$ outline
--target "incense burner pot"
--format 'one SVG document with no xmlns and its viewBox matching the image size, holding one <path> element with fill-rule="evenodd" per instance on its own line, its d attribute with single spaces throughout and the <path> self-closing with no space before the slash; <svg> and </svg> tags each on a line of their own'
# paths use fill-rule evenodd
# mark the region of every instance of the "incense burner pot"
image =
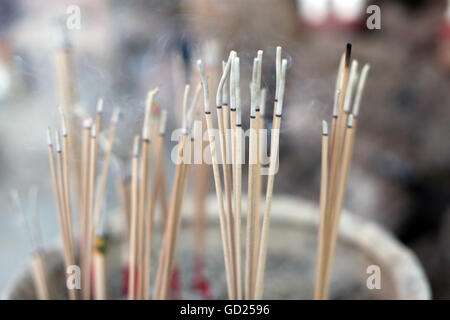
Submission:
<svg viewBox="0 0 450 320">
<path fill-rule="evenodd" d="M 421 265 L 412 252 L 379 226 L 360 217 L 343 210 L 335 259 L 331 279 L 329 299 L 431 299 L 431 294 L 429 284 Z M 317 230 L 319 211 L 316 205 L 290 196 L 275 196 L 273 200 L 264 294 L 264 299 L 312 299 L 313 295 L 317 254 Z M 207 203 L 207 226 L 205 236 L 204 271 L 213 299 L 223 299 L 227 298 L 224 265 L 221 245 L 219 221 L 215 197 L 209 196 Z M 193 199 L 186 199 L 176 261 L 176 269 L 178 274 L 179 294 L 173 298 L 192 299 L 201 299 L 201 294 L 193 287 L 195 264 L 193 245 Z M 108 228 L 110 234 L 106 259 L 107 273 L 107 298 L 112 299 L 127 298 L 123 291 L 127 237 L 121 229 L 120 219 L 112 218 Z M 59 248 L 48 248 L 46 255 L 47 274 L 49 281 L 51 299 L 66 299 L 67 295 L 61 254 Z M 30 266 L 26 266 L 15 275 L 10 285 L 3 293 L 2 299 L 36 299 Z M 159 224 L 156 220 L 151 263 L 151 287 L 152 291 L 158 259 L 157 253 L 161 244 Z M 247 204 L 243 200 L 243 213 Z"/>
</svg>

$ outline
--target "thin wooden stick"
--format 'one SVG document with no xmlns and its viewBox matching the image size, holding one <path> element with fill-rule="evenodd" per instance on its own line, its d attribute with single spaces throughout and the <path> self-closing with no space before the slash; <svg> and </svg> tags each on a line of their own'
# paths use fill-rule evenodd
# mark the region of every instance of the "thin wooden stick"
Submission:
<svg viewBox="0 0 450 320">
<path fill-rule="evenodd" d="M 31 237 L 29 238 L 32 239 L 33 237 L 33 230 L 35 235 L 35 242 L 36 242 L 34 251 L 32 253 L 32 265 L 35 284 L 37 291 L 38 298 L 41 300 L 50 300 L 50 294 L 48 284 L 48 280 L 45 261 L 45 251 L 43 247 L 43 240 L 41 231 L 39 218 L 37 210 L 37 202 L 38 188 L 34 186 L 29 189 L 29 204 L 31 213 L 32 223 L 34 227 L 32 231 L 30 227 L 29 229 Z M 24 218 L 24 224 L 26 222 Z"/>
<path fill-rule="evenodd" d="M 98 148 L 96 125 L 94 124 L 91 129 L 91 133 L 89 157 L 89 169 L 87 198 L 85 228 L 86 226 L 86 266 L 85 264 L 86 271 L 85 278 L 82 279 L 83 291 L 83 299 L 87 300 L 91 298 L 91 282 L 92 260 L 92 254 L 94 247 L 94 233 L 93 224 L 94 222 L 93 211 L 95 196 L 94 198 L 95 189 L 97 156 Z"/>
<path fill-rule="evenodd" d="M 175 231 L 177 220 L 177 200 L 181 191 L 183 178 L 183 171 L 184 167 L 182 161 L 186 135 L 181 135 L 179 143 L 178 158 L 179 162 L 176 167 L 175 174 L 175 180 L 170 203 L 166 226 L 166 230 L 164 236 L 163 250 L 167 252 L 163 265 L 163 270 L 161 278 L 160 292 L 158 296 L 159 299 L 167 299 L 168 297 L 169 285 L 171 272 L 172 258 L 175 247 L 174 241 Z"/>
<path fill-rule="evenodd" d="M 260 243 L 260 249 L 256 280 L 255 299 L 260 299 L 262 298 L 264 287 L 264 276 L 268 242 L 268 234 L 270 222 L 270 213 L 273 191 L 274 179 L 278 163 L 279 139 L 282 112 L 284 97 L 287 60 L 283 59 L 281 65 L 280 81 L 279 83 L 278 96 L 276 96 L 276 112 L 272 130 L 271 147 L 269 172 L 267 181 L 266 196 Z"/>
<path fill-rule="evenodd" d="M 229 300 L 233 297 L 234 289 L 232 285 L 231 268 L 228 246 L 226 220 L 223 199 L 222 186 L 219 168 L 214 132 L 214 128 L 212 122 L 210 106 L 208 83 L 201 59 L 197 61 L 197 66 L 201 76 L 204 94 L 204 100 L 205 116 L 209 140 L 209 146 L 211 154 L 216 193 L 218 204 L 221 233 L 225 267 Z"/>
<path fill-rule="evenodd" d="M 261 80 L 262 64 L 263 50 L 258 50 L 258 63 L 255 82 L 256 87 L 255 90 L 255 102 L 256 106 L 255 115 L 256 145 L 256 165 L 254 179 L 254 244 L 252 262 L 252 292 L 255 292 L 255 288 L 257 268 L 257 264 L 259 249 L 260 227 L 260 216 L 261 188 L 262 184 L 261 169 L 261 131 L 263 128 L 261 125 L 261 116 L 260 112 L 261 106 Z"/>
<path fill-rule="evenodd" d="M 338 69 L 336 81 L 335 86 L 335 92 L 334 99 L 333 114 L 331 126 L 331 140 L 336 134 L 336 128 L 338 115 L 339 105 L 341 101 L 340 99 L 341 95 L 341 90 L 342 90 L 344 74 L 345 66 L 346 53 L 343 53 L 341 56 Z M 330 145 L 330 150 L 329 155 L 331 158 L 331 156 L 333 152 L 333 145 Z"/>
<path fill-rule="evenodd" d="M 235 226 L 234 230 L 235 234 L 236 252 L 235 262 L 236 264 L 236 272 L 237 294 L 236 299 L 242 300 L 243 296 L 242 269 L 242 254 L 241 235 L 242 229 L 241 225 L 242 215 L 241 205 L 242 193 L 242 129 L 241 110 L 240 87 L 240 62 L 238 57 L 235 57 L 232 66 L 230 77 L 231 83 L 230 81 L 231 125 L 233 129 L 232 135 L 233 179 L 234 184 L 233 188 L 234 194 L 234 207 L 235 213 L 234 218 Z"/>
<path fill-rule="evenodd" d="M 227 234 L 228 247 L 230 263 L 231 268 L 230 272 L 232 288 L 232 299 L 236 299 L 236 267 L 234 259 L 235 253 L 235 245 L 232 207 L 231 178 L 230 167 L 227 161 L 227 146 L 225 122 L 226 113 L 224 116 L 223 107 L 223 88 L 227 80 L 229 71 L 231 66 L 231 62 L 237 53 L 235 51 L 231 51 L 218 86 L 216 97 L 217 114 L 217 118 L 220 142 L 223 173 L 224 178 L 225 202 Z"/>
<path fill-rule="evenodd" d="M 323 258 L 324 250 L 323 248 L 325 239 L 325 226 L 329 223 L 328 219 L 325 215 L 326 203 L 327 194 L 326 193 L 327 188 L 328 170 L 328 126 L 326 121 L 322 121 L 322 152 L 321 169 L 320 202 L 319 232 L 318 235 L 318 252 L 317 259 L 316 276 L 314 296 L 316 300 L 320 298 L 320 288 L 322 287 L 323 275 L 323 266 L 322 262 Z"/>
<path fill-rule="evenodd" d="M 63 182 L 64 180 L 63 191 L 65 209 L 68 225 L 68 235 L 70 243 L 70 248 L 72 248 L 72 253 L 71 255 L 72 261 L 75 261 L 74 247 L 73 242 L 72 217 L 71 209 L 70 186 L 69 177 L 70 179 L 69 170 L 69 146 L 67 128 L 65 119 L 63 113 L 62 109 L 60 109 L 61 114 L 62 132 L 62 146 L 63 168 Z"/>
<path fill-rule="evenodd" d="M 142 130 L 141 153 L 141 177 L 139 191 L 139 203 L 138 220 L 137 263 L 138 280 L 137 285 L 137 299 L 143 299 L 144 275 L 143 277 L 144 262 L 143 258 L 144 254 L 145 230 L 145 222 L 148 217 L 145 216 L 148 211 L 149 189 L 150 169 L 149 171 L 150 163 L 150 118 L 154 95 L 160 90 L 156 88 L 148 93 L 147 98 L 144 118 L 144 122 Z"/>
<path fill-rule="evenodd" d="M 253 72 L 252 81 L 250 85 L 251 99 L 250 124 L 249 137 L 249 154 L 248 177 L 248 190 L 247 213 L 246 253 L 245 278 L 245 297 L 247 300 L 253 298 L 254 286 L 254 282 L 255 278 L 253 274 L 254 270 L 254 262 L 255 238 L 255 196 L 257 160 L 258 155 L 257 152 L 257 134 L 256 105 L 256 75 L 259 61 L 256 57 L 253 62 Z"/>
<path fill-rule="evenodd" d="M 135 285 L 136 283 L 136 261 L 137 227 L 138 203 L 138 181 L 139 159 L 139 135 L 136 135 L 134 139 L 133 148 L 132 171 L 131 194 L 131 206 L 130 211 L 131 215 L 130 226 L 129 254 L 128 298 L 130 300 L 134 300 L 136 295 Z"/>
<path fill-rule="evenodd" d="M 82 155 L 81 170 L 82 176 L 80 179 L 82 188 L 81 191 L 81 200 L 79 208 L 80 212 L 80 234 L 81 238 L 80 241 L 80 259 L 82 279 L 82 294 L 85 289 L 84 282 L 88 277 L 87 273 L 90 273 L 87 269 L 87 255 L 89 254 L 88 243 L 88 220 L 89 186 L 88 188 L 89 180 L 89 156 L 91 139 L 90 138 L 92 120 L 90 118 L 84 121 L 82 133 Z"/>
<path fill-rule="evenodd" d="M 230 121 L 230 89 L 229 82 L 227 79 L 224 83 L 222 90 L 222 105 L 223 123 L 225 142 L 225 154 L 226 164 L 228 168 L 231 161 L 231 150 Z M 231 64 L 229 68 L 229 78 L 231 79 L 232 74 L 233 62 L 234 58 L 231 58 Z M 222 68 L 225 72 L 226 65 L 226 61 L 222 61 Z"/>
</svg>

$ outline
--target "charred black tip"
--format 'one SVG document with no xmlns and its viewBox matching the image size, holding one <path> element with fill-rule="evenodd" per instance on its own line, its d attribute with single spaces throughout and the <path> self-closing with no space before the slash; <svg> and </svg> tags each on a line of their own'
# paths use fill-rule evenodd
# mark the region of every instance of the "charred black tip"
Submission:
<svg viewBox="0 0 450 320">
<path fill-rule="evenodd" d="M 348 67 L 349 67 L 350 63 L 351 53 L 352 46 L 351 43 L 347 43 L 346 47 L 345 62 L 345 66 Z"/>
</svg>

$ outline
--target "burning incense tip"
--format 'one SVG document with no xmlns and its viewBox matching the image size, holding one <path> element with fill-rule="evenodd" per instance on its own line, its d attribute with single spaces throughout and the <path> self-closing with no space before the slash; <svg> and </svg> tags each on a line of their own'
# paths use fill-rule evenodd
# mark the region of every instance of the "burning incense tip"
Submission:
<svg viewBox="0 0 450 320">
<path fill-rule="evenodd" d="M 253 60 L 252 77 L 252 83 L 255 83 L 256 85 L 257 78 L 258 66 L 259 62 L 259 58 L 257 57 L 256 56 Z"/>
<path fill-rule="evenodd" d="M 197 67 L 201 76 L 202 83 L 204 94 L 204 105 L 205 113 L 210 113 L 210 106 L 209 91 L 207 79 L 206 74 L 205 75 L 203 64 L 201 60 L 197 60 Z"/>
<path fill-rule="evenodd" d="M 153 102 L 154 95 L 159 91 L 159 87 L 157 87 L 152 90 L 148 91 L 145 106 L 145 110 L 143 126 L 142 131 L 142 139 L 146 141 L 150 139 L 149 135 L 150 127 L 150 120 Z"/>
<path fill-rule="evenodd" d="M 344 102 L 343 110 L 345 113 L 349 113 L 353 95 L 354 90 L 357 78 L 357 74 L 358 62 L 357 60 L 353 60 L 351 66 L 350 73 L 348 81 L 348 85 L 346 89 L 345 101 Z"/>
<path fill-rule="evenodd" d="M 235 89 L 235 96 L 236 94 L 235 103 L 235 107 L 237 112 L 236 115 L 236 122 L 237 126 L 242 124 L 241 113 L 241 108 L 240 87 L 240 61 L 239 57 L 235 57 L 234 62 L 234 73 L 235 81 L 234 79 L 235 85 L 234 83 Z"/>
<path fill-rule="evenodd" d="M 260 106 L 260 116 L 263 117 L 265 116 L 265 112 L 266 96 L 266 88 L 262 88 L 264 89 L 261 89 Z"/>
<path fill-rule="evenodd" d="M 236 107 L 236 91 L 235 78 L 236 80 L 235 71 L 235 59 L 237 58 L 234 58 L 231 63 L 230 76 L 230 105 L 231 111 L 235 111 Z"/>
<path fill-rule="evenodd" d="M 339 88 L 336 92 L 336 93 L 333 109 L 333 117 L 337 118 L 338 114 L 338 107 L 340 99 L 341 91 Z"/>
<path fill-rule="evenodd" d="M 71 44 L 69 38 L 67 30 L 65 23 L 65 20 L 61 18 L 62 19 L 55 19 L 52 26 L 52 38 L 53 44 L 56 49 L 60 49 L 67 50 L 71 48 Z"/>
<path fill-rule="evenodd" d="M 47 142 L 50 147 L 52 144 L 51 133 L 51 129 L 49 126 L 47 129 Z"/>
<path fill-rule="evenodd" d="M 348 128 L 352 128 L 353 126 L 354 119 L 354 115 L 352 114 L 350 114 L 347 121 L 347 126 Z"/>
<path fill-rule="evenodd" d="M 97 107 L 97 113 L 101 114 L 103 111 L 103 102 L 104 104 L 103 98 L 101 98 L 98 100 Z"/>
<path fill-rule="evenodd" d="M 261 82 L 262 66 L 263 52 L 264 51 L 260 50 L 257 52 L 258 64 L 256 76 L 257 91 L 258 95 L 257 97 L 258 101 L 258 106 L 259 104 L 260 94 L 261 86 Z"/>
<path fill-rule="evenodd" d="M 322 123 L 322 134 L 324 135 L 328 135 L 328 125 L 327 121 L 323 120 Z"/>
<path fill-rule="evenodd" d="M 159 133 L 160 135 L 164 135 L 165 134 L 167 119 L 167 111 L 168 110 L 165 109 L 161 110 L 160 121 Z"/>
<path fill-rule="evenodd" d="M 362 94 L 364 89 L 367 76 L 370 69 L 370 65 L 366 63 L 362 70 L 360 76 L 357 89 L 353 107 L 353 111 L 354 117 L 358 117 L 361 101 Z"/>
<path fill-rule="evenodd" d="M 188 83 L 186 86 L 185 84 L 185 89 L 184 93 L 182 109 L 182 132 L 183 134 L 187 134 L 187 103 L 189 102 L 187 102 L 190 90 L 190 86 Z"/>
<path fill-rule="evenodd" d="M 138 157 L 139 155 L 139 142 L 140 138 L 139 135 L 135 135 L 134 139 L 133 148 L 133 157 Z"/>
<path fill-rule="evenodd" d="M 228 105 L 229 101 L 229 88 L 228 81 L 225 81 L 223 87 L 222 100 L 222 104 L 224 105 Z M 222 67 L 224 71 L 226 67 L 226 64 L 223 60 Z M 231 65 L 230 70 L 230 74 L 231 75 L 227 76 L 227 79 L 231 77 L 232 69 L 232 62 Z M 233 58 L 232 60 L 234 60 Z"/>
<path fill-rule="evenodd" d="M 91 136 L 92 138 L 96 138 L 96 125 L 94 125 L 96 124 L 92 125 L 91 130 Z"/>
<path fill-rule="evenodd" d="M 235 51 L 231 51 L 229 55 L 229 57 L 224 69 L 220 80 L 219 83 L 216 95 L 216 105 L 217 107 L 222 106 L 223 102 L 222 97 L 224 84 L 228 77 L 229 69 L 230 69 L 231 61 L 235 57 L 236 53 Z"/>
<path fill-rule="evenodd" d="M 63 110 L 61 106 L 59 106 L 58 109 L 60 114 L 61 120 L 61 126 L 62 136 L 65 137 L 67 136 L 67 130 L 66 123 Z"/>
<path fill-rule="evenodd" d="M 199 95 L 202 87 L 201 82 L 197 85 L 194 95 L 191 103 L 190 110 L 191 108 L 193 113 L 196 108 L 197 104 Z"/>
<path fill-rule="evenodd" d="M 251 82 L 250 85 L 250 90 L 251 102 L 250 117 L 253 118 L 256 116 L 256 105 L 255 101 L 256 91 L 256 84 L 253 82 Z"/>
<path fill-rule="evenodd" d="M 58 131 L 55 131 L 55 146 L 56 152 L 61 152 L 61 149 L 60 136 Z"/>
<path fill-rule="evenodd" d="M 90 118 L 88 118 L 84 121 L 83 126 L 86 129 L 90 129 L 92 125 L 93 122 L 92 118 L 88 117 Z"/>
<path fill-rule="evenodd" d="M 285 82 L 287 66 L 287 60 L 283 58 L 282 63 L 280 79 L 279 96 L 279 97 L 277 105 L 277 110 L 276 112 L 277 116 L 281 116 L 282 115 L 282 111 L 284 99 L 285 86 Z"/>
<path fill-rule="evenodd" d="M 346 47 L 345 62 L 345 66 L 348 67 L 349 67 L 350 63 L 351 51 L 352 46 L 351 43 L 347 43 Z"/>
<path fill-rule="evenodd" d="M 281 46 L 277 46 L 276 51 L 276 85 L 275 100 L 278 100 L 279 96 L 279 91 L 281 66 L 281 60 L 282 48 Z"/>
</svg>

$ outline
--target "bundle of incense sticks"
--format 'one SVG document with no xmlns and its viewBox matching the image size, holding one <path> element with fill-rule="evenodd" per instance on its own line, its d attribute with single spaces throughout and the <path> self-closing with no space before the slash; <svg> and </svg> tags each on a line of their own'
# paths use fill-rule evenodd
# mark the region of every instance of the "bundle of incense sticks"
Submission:
<svg viewBox="0 0 450 320">
<path fill-rule="evenodd" d="M 154 299 L 166 299 L 170 298 L 170 284 L 174 271 L 175 261 L 175 257 L 181 221 L 182 204 L 186 191 L 189 174 L 189 169 L 192 158 L 193 134 L 192 136 L 194 122 L 196 113 L 195 111 L 201 86 L 197 86 L 191 101 L 190 108 L 188 105 L 190 86 L 186 85 L 184 94 L 182 110 L 182 132 L 179 139 L 174 181 L 172 192 L 168 209 L 165 225 L 165 229 L 159 259 L 154 291 Z"/>
<path fill-rule="evenodd" d="M 362 94 L 370 67 L 367 63 L 362 69 L 358 79 L 358 63 L 355 59 L 351 62 L 351 44 L 347 44 L 346 52 L 341 57 L 337 78 L 330 138 L 328 132 L 328 124 L 324 120 L 322 124 L 322 155 L 321 178 L 320 207 L 320 217 L 318 239 L 318 253 L 314 299 L 327 299 L 328 295 L 330 278 L 337 239 L 339 223 L 343 204 L 352 154 Z"/>
<path fill-rule="evenodd" d="M 242 195 L 242 165 L 244 161 L 244 135 L 242 127 L 240 77 L 240 61 L 234 50 L 230 52 L 227 62 L 223 64 L 223 71 L 216 93 L 217 126 L 219 135 L 222 175 L 220 169 L 210 105 L 208 82 L 202 61 L 198 60 L 197 64 L 202 80 L 204 95 L 205 118 L 208 132 L 217 200 L 218 204 L 228 293 L 229 299 L 261 299 L 263 291 L 263 284 L 267 249 L 271 202 L 279 148 L 279 131 L 281 122 L 285 85 L 287 61 L 281 59 L 281 47 L 277 47 L 276 64 L 276 92 L 274 102 L 274 114 L 271 141 L 270 163 L 266 189 L 266 195 L 263 222 L 261 226 L 259 207 L 261 188 L 261 156 L 260 137 L 264 122 L 263 118 L 265 107 L 260 105 L 265 102 L 265 90 L 261 88 L 261 73 L 263 52 L 259 51 L 253 62 L 252 80 L 250 84 L 250 127 L 249 150 L 248 196 L 246 246 L 245 277 L 243 277 L 243 267 L 241 247 L 242 235 L 241 229 L 242 209 L 241 205 Z"/>
<path fill-rule="evenodd" d="M 109 131 L 108 146 L 105 151 L 103 165 L 98 183 L 97 182 L 98 139 L 102 125 L 103 109 L 103 102 L 100 98 L 97 108 L 95 125 L 90 117 L 85 121 L 81 132 L 82 142 L 81 176 L 78 180 L 82 182 L 83 191 L 78 206 L 80 219 L 79 224 L 79 256 L 82 274 L 81 283 L 83 299 L 91 299 L 91 276 L 92 256 L 94 248 L 94 241 L 99 225 L 101 208 L 104 196 L 109 164 L 119 113 L 118 109 L 114 110 Z M 69 138 L 66 121 L 61 109 L 62 137 L 58 131 L 55 132 L 55 149 L 53 143 L 51 129 L 48 129 L 48 147 L 51 172 L 63 245 L 64 260 L 66 267 L 75 265 L 76 259 L 72 222 L 72 205 L 70 189 L 70 172 L 69 163 L 70 151 L 68 142 Z M 69 295 L 71 299 L 77 299 L 76 289 L 69 289 Z M 95 197 L 95 189 L 97 185 L 97 192 Z M 56 163 L 55 160 L 55 150 L 56 152 Z"/>
<path fill-rule="evenodd" d="M 165 110 L 154 112 L 160 118 L 152 117 L 153 98 L 159 89 L 150 90 L 147 96 L 141 137 L 135 136 L 133 148 L 131 181 L 129 190 L 124 189 L 124 194 L 129 201 L 124 204 L 129 214 L 127 221 L 129 240 L 128 299 L 150 299 L 150 266 L 152 230 L 157 200 L 161 199 L 164 234 L 156 280 L 154 297 L 160 299 L 169 298 L 169 285 L 175 262 L 175 253 L 178 236 L 183 198 L 187 187 L 192 139 L 191 130 L 198 113 L 196 108 L 202 85 L 198 85 L 188 108 L 190 86 L 186 86 L 183 107 L 183 133 L 180 137 L 178 159 L 174 184 L 170 202 L 168 203 L 165 188 L 164 161 L 164 137 L 167 114 Z M 81 185 L 79 198 L 71 201 L 70 184 L 71 172 L 68 161 L 71 150 L 68 143 L 71 137 L 69 133 L 64 110 L 60 108 L 62 124 L 62 137 L 56 132 L 56 153 L 53 145 L 51 129 L 48 129 L 48 142 L 50 165 L 63 245 L 64 261 L 66 268 L 76 263 L 75 258 L 79 258 L 81 269 L 81 299 L 106 299 L 105 240 L 103 233 L 103 206 L 109 168 L 113 156 L 112 147 L 115 139 L 119 110 L 114 111 L 104 149 L 103 162 L 99 171 L 99 139 L 102 132 L 103 100 L 99 99 L 95 120 L 89 118 L 85 119 L 80 133 L 81 149 L 75 152 L 81 154 L 79 175 L 77 179 Z M 75 254 L 74 237 L 72 227 L 72 206 L 75 202 L 78 206 L 79 214 L 79 255 Z M 78 298 L 75 290 L 69 289 L 70 299 Z M 155 172 L 152 180 L 150 176 L 151 171 Z M 151 127 L 157 123 L 159 128 Z"/>
<path fill-rule="evenodd" d="M 174 180 L 170 200 L 166 200 L 164 166 L 164 137 L 167 114 L 163 109 L 156 118 L 152 113 L 152 104 L 158 88 L 148 92 L 141 135 L 135 135 L 132 152 L 130 188 L 121 188 L 127 214 L 128 259 L 127 295 L 129 299 L 151 299 L 150 273 L 153 225 L 157 201 L 161 202 L 164 229 L 155 278 L 153 299 L 167 299 L 172 297 L 170 285 L 176 266 L 176 251 L 180 228 L 183 199 L 187 188 L 196 120 L 198 116 L 197 107 L 199 95 L 202 88 L 204 95 L 204 120 L 207 127 L 218 208 L 228 295 L 230 299 L 261 299 L 263 295 L 272 197 L 278 162 L 280 129 L 284 98 L 287 60 L 282 59 L 281 47 L 277 47 L 275 63 L 276 71 L 276 84 L 270 146 L 270 154 L 267 178 L 263 176 L 262 156 L 265 152 L 264 148 L 266 91 L 261 85 L 263 51 L 258 51 L 254 59 L 250 87 L 250 102 L 247 212 L 245 238 L 242 233 L 242 172 L 245 161 L 245 136 L 242 125 L 240 74 L 240 60 L 235 51 L 231 51 L 227 61 L 223 63 L 223 70 L 216 92 L 217 129 L 219 138 L 217 143 L 210 104 L 208 81 L 202 61 L 196 63 L 202 80 L 190 98 L 190 85 L 185 87 L 182 109 L 182 133 L 179 138 Z M 63 257 L 66 268 L 80 261 L 82 275 L 81 299 L 107 299 L 105 254 L 106 244 L 103 232 L 105 193 L 119 113 L 118 108 L 113 113 L 104 148 L 99 148 L 99 140 L 102 132 L 103 100 L 98 101 L 96 117 L 85 119 L 81 130 L 68 132 L 65 114 L 61 110 L 61 135 L 57 130 L 53 141 L 50 127 L 47 134 L 50 166 L 63 247 Z M 341 58 L 336 84 L 330 140 L 327 121 L 323 123 L 319 242 L 315 295 L 315 299 L 326 299 L 338 231 L 339 220 L 345 193 L 361 99 L 369 68 L 366 64 L 358 76 L 358 61 L 350 61 L 351 46 L 347 45 L 347 52 Z M 34 265 L 36 285 L 41 299 L 49 298 L 42 254 L 36 254 Z M 69 145 L 71 134 L 81 141 L 80 149 L 74 152 L 81 155 L 79 171 L 69 169 L 70 150 Z M 79 252 L 75 252 L 72 218 L 72 207 L 76 202 L 79 213 Z M 73 202 L 71 198 L 71 172 L 75 172 L 81 187 L 79 197 Z M 13 198 L 17 212 L 21 212 L 18 196 L 14 194 Z M 74 289 L 69 289 L 69 298 L 79 298 Z M 266 184 L 264 206 L 261 197 L 265 179 Z M 241 247 L 245 242 L 245 260 Z M 102 154 L 104 163 L 98 165 Z"/>
</svg>

